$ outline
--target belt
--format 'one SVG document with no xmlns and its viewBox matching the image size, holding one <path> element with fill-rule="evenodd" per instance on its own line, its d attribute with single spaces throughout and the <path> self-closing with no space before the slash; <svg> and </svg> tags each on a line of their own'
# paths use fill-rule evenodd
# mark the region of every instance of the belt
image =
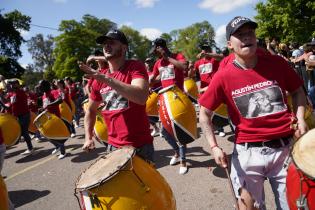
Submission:
<svg viewBox="0 0 315 210">
<path fill-rule="evenodd" d="M 276 139 L 260 142 L 252 142 L 240 143 L 240 145 L 242 145 L 248 148 L 251 147 L 265 147 L 276 148 L 280 148 L 285 146 L 289 144 L 292 137 L 290 136 L 288 137 L 284 137 Z"/>
</svg>

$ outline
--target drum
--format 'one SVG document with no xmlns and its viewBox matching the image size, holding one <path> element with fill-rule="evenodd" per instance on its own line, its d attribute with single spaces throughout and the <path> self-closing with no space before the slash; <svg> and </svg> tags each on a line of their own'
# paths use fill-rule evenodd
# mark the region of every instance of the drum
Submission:
<svg viewBox="0 0 315 210">
<path fill-rule="evenodd" d="M 72 116 L 74 116 L 76 111 L 76 108 L 74 103 L 73 100 L 70 99 L 70 103 L 71 107 L 70 106 L 71 110 Z"/>
<path fill-rule="evenodd" d="M 88 97 L 87 99 L 86 99 L 82 102 L 82 106 L 85 114 L 87 112 L 89 101 Z"/>
<path fill-rule="evenodd" d="M 1 200 L 0 205 L 0 210 L 8 210 L 9 208 L 8 198 L 8 194 L 7 190 L 6 185 L 1 175 L 0 176 L 0 196 Z"/>
<path fill-rule="evenodd" d="M 48 139 L 57 140 L 64 140 L 69 138 L 70 137 L 70 133 L 67 127 L 63 121 L 63 120 L 53 114 L 48 112 L 49 111 L 45 111 L 41 113 L 35 118 L 34 123 L 42 135 Z"/>
<path fill-rule="evenodd" d="M 131 147 L 124 147 L 101 157 L 89 166 L 89 168 L 82 172 L 77 181 L 75 188 L 75 192 L 80 194 L 82 207 L 80 204 L 81 209 L 90 210 L 110 209 L 111 210 L 137 210 L 141 209 L 152 210 L 176 210 L 176 205 L 175 200 L 172 192 L 168 184 L 155 168 L 139 157 L 135 155 L 135 149 Z"/>
<path fill-rule="evenodd" d="M 60 104 L 59 103 L 59 108 L 61 116 L 61 118 L 71 124 L 72 124 L 72 120 L 73 116 L 71 110 L 71 109 L 68 104 L 64 101 Z"/>
<path fill-rule="evenodd" d="M 181 144 L 187 144 L 193 141 L 197 138 L 197 119 L 195 109 L 192 103 L 186 95 L 176 86 L 170 86 L 159 91 L 160 96 L 159 101 L 160 106 L 159 109 L 159 113 L 160 119 L 164 128 Z"/>
<path fill-rule="evenodd" d="M 315 146 L 315 129 L 312 129 L 296 141 L 293 146 L 291 152 L 292 162 L 289 166 L 288 171 L 286 186 L 287 186 L 287 198 L 290 209 L 293 210 L 301 209 L 308 210 L 315 209 Z"/>
<path fill-rule="evenodd" d="M 28 131 L 34 134 L 38 130 L 34 123 L 33 122 L 36 117 L 36 114 L 34 112 L 30 112 L 30 121 Z"/>
<path fill-rule="evenodd" d="M 186 78 L 184 81 L 184 91 L 188 96 L 190 100 L 194 103 L 198 103 L 198 96 L 199 92 L 198 91 L 198 87 L 196 83 L 193 79 L 189 78 Z"/>
<path fill-rule="evenodd" d="M 15 117 L 10 114 L 6 113 L 0 113 L 0 127 L 3 139 L 4 139 L 4 144 L 7 146 L 11 146 L 15 144 L 17 142 L 21 135 L 21 128 L 19 123 Z"/>
<path fill-rule="evenodd" d="M 309 128 L 310 129 L 315 128 L 315 118 L 312 112 L 313 110 L 312 111 L 312 106 L 309 102 L 306 107 L 306 108 L 304 116 L 305 121 L 307 124 Z M 293 110 L 292 99 L 293 98 L 289 95 L 287 98 L 288 103 L 291 109 L 292 110 Z"/>
<path fill-rule="evenodd" d="M 156 92 L 152 92 L 148 97 L 148 98 L 146 102 L 146 112 L 148 116 L 157 117 L 159 116 L 158 111 L 158 94 Z"/>
<path fill-rule="evenodd" d="M 214 113 L 212 117 L 212 123 L 217 126 L 219 127 L 223 127 L 227 125 L 229 125 L 229 123 L 227 107 L 224 103 L 220 104 L 218 108 L 214 110 Z"/>
<path fill-rule="evenodd" d="M 97 114 L 96 117 L 96 119 L 94 127 L 94 133 L 97 141 L 98 141 L 103 144 L 107 144 L 108 134 L 107 127 L 105 122 L 101 114 Z"/>
</svg>

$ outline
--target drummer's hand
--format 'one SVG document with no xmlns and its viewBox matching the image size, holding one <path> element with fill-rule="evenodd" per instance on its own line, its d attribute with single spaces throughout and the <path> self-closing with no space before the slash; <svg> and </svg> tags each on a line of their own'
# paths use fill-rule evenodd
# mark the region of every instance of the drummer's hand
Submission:
<svg viewBox="0 0 315 210">
<path fill-rule="evenodd" d="M 85 140 L 85 142 L 82 148 L 84 151 L 88 152 L 94 149 L 95 149 L 95 144 L 93 140 L 94 139 L 89 139 L 91 140 Z"/>
<path fill-rule="evenodd" d="M 216 163 L 217 164 L 221 167 L 224 168 L 226 168 L 228 164 L 227 165 L 227 160 L 226 155 L 220 147 L 217 146 L 212 148 L 212 152 Z"/>
<path fill-rule="evenodd" d="M 303 120 L 299 120 L 297 121 L 297 125 L 296 129 L 295 134 L 294 134 L 296 138 L 298 138 L 303 135 L 303 134 L 307 132 L 308 128 L 308 127 L 304 119 Z"/>
<path fill-rule="evenodd" d="M 95 74 L 97 71 L 92 68 L 86 64 L 81 61 L 78 61 L 79 68 L 84 72 L 87 74 Z"/>
</svg>

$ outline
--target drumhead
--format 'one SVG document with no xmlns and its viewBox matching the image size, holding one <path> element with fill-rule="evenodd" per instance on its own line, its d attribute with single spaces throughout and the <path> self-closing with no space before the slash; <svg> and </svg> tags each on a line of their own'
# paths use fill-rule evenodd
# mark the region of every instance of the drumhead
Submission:
<svg viewBox="0 0 315 210">
<path fill-rule="evenodd" d="M 99 158 L 93 163 L 83 172 L 81 174 L 76 184 L 76 189 L 80 191 L 87 190 L 96 187 L 109 180 L 117 174 L 118 174 L 120 170 L 126 166 L 135 154 L 136 150 L 132 147 L 123 147 Z"/>
<path fill-rule="evenodd" d="M 292 158 L 295 164 L 300 170 L 313 179 L 315 179 L 315 158 L 314 160 L 315 154 L 315 129 L 312 129 L 298 139 L 296 143 L 293 146 L 292 153 L 291 151 Z"/>
<path fill-rule="evenodd" d="M 175 87 L 174 83 L 173 85 L 171 85 L 162 89 L 157 93 L 160 94 L 161 94 Z"/>
</svg>

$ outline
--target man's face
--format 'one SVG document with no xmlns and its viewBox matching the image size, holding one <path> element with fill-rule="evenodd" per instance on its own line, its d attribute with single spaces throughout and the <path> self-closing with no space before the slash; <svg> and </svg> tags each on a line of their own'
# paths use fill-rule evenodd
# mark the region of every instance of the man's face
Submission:
<svg viewBox="0 0 315 210">
<path fill-rule="evenodd" d="M 256 37 L 255 33 L 255 29 L 250 26 L 245 24 L 245 25 L 238 29 L 235 33 L 231 35 L 230 39 L 228 42 L 228 47 L 233 50 L 236 54 L 242 57 L 250 57 L 254 55 L 256 51 L 257 47 Z"/>
<path fill-rule="evenodd" d="M 115 58 L 124 57 L 126 48 L 126 46 L 122 44 L 122 43 L 117 40 L 109 39 L 108 39 L 104 41 L 103 46 L 103 52 L 106 59 L 109 60 Z"/>
</svg>

